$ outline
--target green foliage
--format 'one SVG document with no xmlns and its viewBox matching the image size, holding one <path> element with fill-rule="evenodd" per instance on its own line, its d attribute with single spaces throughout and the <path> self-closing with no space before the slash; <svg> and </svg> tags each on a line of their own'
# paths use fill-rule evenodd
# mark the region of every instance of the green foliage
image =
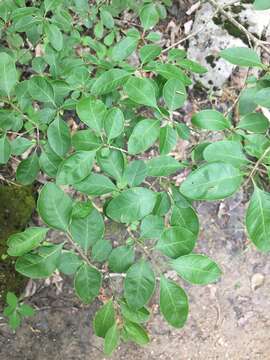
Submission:
<svg viewBox="0 0 270 360">
<path fill-rule="evenodd" d="M 167 322 L 177 328 L 183 327 L 188 317 L 188 297 L 179 284 L 166 277 L 165 272 L 172 267 L 183 280 L 196 285 L 203 285 L 218 281 L 221 275 L 220 267 L 205 255 L 197 253 L 196 244 L 199 237 L 200 226 L 193 200 L 211 201 L 222 200 L 235 194 L 241 186 L 253 181 L 254 191 L 247 210 L 246 225 L 248 235 L 253 244 L 261 251 L 270 251 L 270 204 L 269 195 L 270 157 L 269 122 L 264 108 L 270 108 L 270 86 L 269 67 L 263 63 L 255 51 L 249 48 L 231 48 L 222 50 L 219 56 L 235 65 L 256 68 L 262 72 L 257 78 L 249 79 L 247 86 L 240 94 L 236 118 L 231 110 L 226 114 L 210 108 L 193 113 L 190 126 L 182 121 L 181 110 L 188 98 L 193 73 L 203 75 L 207 69 L 188 57 L 184 50 L 175 48 L 163 49 L 159 46 L 160 36 L 153 28 L 166 17 L 166 8 L 171 1 L 96 1 L 90 6 L 87 1 L 39 0 L 34 2 L 14 1 L 3 1 L 0 6 L 2 46 L 0 50 L 0 101 L 4 108 L 0 110 L 0 165 L 8 167 L 15 157 L 17 165 L 12 179 L 18 186 L 34 184 L 38 190 L 37 211 L 46 227 L 31 227 L 10 236 L 7 242 L 7 255 L 15 258 L 16 270 L 25 277 L 41 279 L 51 276 L 56 270 L 73 278 L 75 293 L 84 304 L 92 303 L 102 292 L 106 299 L 94 317 L 93 326 L 96 335 L 104 338 L 104 352 L 109 356 L 121 341 L 132 341 L 140 345 L 146 345 L 150 339 L 143 324 L 151 317 L 148 306 L 155 291 L 159 291 L 160 311 Z M 19 324 L 21 318 L 32 312 L 12 295 L 8 295 L 8 306 L 5 311 L 14 330 Z M 199 131 L 213 139 L 212 132 L 218 132 L 218 141 L 198 143 L 179 161 L 177 146 L 179 141 L 194 141 Z M 133 13 L 137 27 L 124 29 L 119 19 L 123 10 Z M 108 239 L 107 228 L 110 223 L 125 228 L 125 235 L 112 241 Z M 66 239 L 61 243 L 55 244 L 45 237 L 50 229 L 61 231 Z M 124 290 L 117 293 L 111 283 L 120 276 Z M 268 8 L 268 1 L 256 0 L 254 5 L 259 11 Z M 138 61 L 131 61 L 131 56 L 138 53 Z"/>
</svg>

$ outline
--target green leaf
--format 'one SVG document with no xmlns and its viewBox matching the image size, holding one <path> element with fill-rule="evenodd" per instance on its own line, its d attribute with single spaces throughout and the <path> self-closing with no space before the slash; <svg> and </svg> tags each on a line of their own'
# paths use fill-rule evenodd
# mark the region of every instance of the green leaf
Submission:
<svg viewBox="0 0 270 360">
<path fill-rule="evenodd" d="M 219 112 L 214 110 L 202 110 L 194 115 L 191 120 L 193 125 L 194 125 L 202 129 L 204 129 L 216 131 L 220 130 L 229 129 L 231 125 L 228 119 L 223 116 L 224 115 Z"/>
<path fill-rule="evenodd" d="M 243 117 L 241 119 L 238 125 L 238 129 L 239 128 L 246 130 L 250 132 L 259 133 L 265 133 L 269 127 L 269 122 L 268 118 L 261 113 L 254 112 L 256 113 L 251 113 L 247 114 Z"/>
<path fill-rule="evenodd" d="M 128 36 L 124 38 L 119 42 L 112 48 L 111 56 L 113 61 L 117 61 L 119 62 L 126 59 L 129 56 L 134 52 L 137 46 L 139 39 L 133 36 Z"/>
<path fill-rule="evenodd" d="M 159 144 L 160 153 L 161 155 L 165 155 L 171 152 L 175 147 L 177 143 L 177 132 L 171 126 L 167 125 L 160 129 Z"/>
<path fill-rule="evenodd" d="M 121 69 L 113 69 L 106 71 L 99 76 L 95 81 L 91 89 L 91 93 L 96 96 L 100 95 L 104 95 L 109 93 L 115 90 L 120 86 L 123 85 L 130 76 L 130 73 Z"/>
<path fill-rule="evenodd" d="M 109 142 L 113 139 L 117 137 L 123 132 L 124 128 L 124 123 L 125 121 L 124 116 L 122 112 L 119 108 L 111 108 L 107 113 L 105 118 L 104 121 L 104 128 Z"/>
<path fill-rule="evenodd" d="M 154 59 L 160 55 L 162 50 L 160 46 L 152 44 L 148 44 L 150 45 L 145 45 L 139 49 L 139 54 L 142 64 L 144 64 Z"/>
<path fill-rule="evenodd" d="M 159 19 L 159 14 L 155 5 L 155 4 L 150 3 L 142 7 L 142 8 L 139 15 L 141 23 L 144 29 L 144 30 L 148 30 L 155 26 L 158 23 Z"/>
<path fill-rule="evenodd" d="M 188 316 L 189 306 L 188 302 L 188 298 L 185 292 L 178 284 L 173 281 L 169 280 L 162 276 L 160 282 L 160 310 L 162 314 L 168 323 L 176 328 L 182 328 L 186 322 Z"/>
<path fill-rule="evenodd" d="M 55 153 L 47 143 L 42 149 L 41 155 L 40 155 L 39 159 L 39 163 L 40 167 L 48 176 L 52 177 L 56 177 L 57 172 L 61 162 L 62 162 L 62 158 Z"/>
<path fill-rule="evenodd" d="M 98 196 L 113 192 L 113 191 L 118 190 L 117 189 L 113 182 L 107 177 L 103 175 L 97 174 L 91 174 L 88 176 L 83 180 L 73 185 L 75 189 L 88 195 L 93 195 Z"/>
<path fill-rule="evenodd" d="M 173 207 L 171 216 L 170 223 L 173 226 L 178 226 L 189 230 L 190 231 L 197 237 L 199 233 L 199 222 L 198 217 L 194 209 L 190 206 L 181 206 L 180 204 L 176 203 Z"/>
<path fill-rule="evenodd" d="M 74 286 L 76 293 L 80 299 L 83 303 L 88 304 L 92 302 L 99 293 L 102 281 L 100 272 L 96 269 L 84 263 L 77 271 L 74 280 Z"/>
<path fill-rule="evenodd" d="M 21 161 L 16 171 L 16 181 L 24 185 L 29 185 L 33 183 L 37 176 L 40 168 L 39 165 L 39 160 L 38 156 L 35 151 L 32 155 L 31 155 L 26 159 Z"/>
<path fill-rule="evenodd" d="M 206 147 L 204 151 L 203 150 L 203 155 L 204 159 L 208 162 L 216 162 L 220 161 L 225 163 L 229 163 L 236 167 L 240 167 L 247 164 L 247 159 L 243 153 L 241 143 L 234 141 L 229 141 L 225 140 L 223 141 L 219 141 L 212 143 Z"/>
<path fill-rule="evenodd" d="M 124 295 L 126 300 L 128 304 L 131 308 L 136 310 L 142 308 L 149 301 L 152 296 L 155 289 L 155 275 L 151 267 L 150 263 L 145 261 L 141 260 L 130 267 L 127 273 L 124 283 Z"/>
<path fill-rule="evenodd" d="M 48 225 L 52 227 L 60 230 L 67 231 L 70 221 L 72 210 L 72 202 L 71 198 L 62 191 L 58 186 L 53 183 L 48 183 L 44 185 L 39 195 L 37 204 L 38 212 L 44 222 Z"/>
<path fill-rule="evenodd" d="M 13 330 L 15 331 L 21 324 L 21 318 L 17 312 L 13 312 L 9 317 L 9 327 Z"/>
<path fill-rule="evenodd" d="M 60 257 L 58 267 L 59 271 L 66 275 L 73 275 L 77 271 L 78 267 L 82 265 L 82 261 L 80 257 L 72 251 L 65 251 L 67 250 L 63 251 Z"/>
<path fill-rule="evenodd" d="M 21 155 L 32 146 L 35 144 L 30 140 L 21 136 L 19 136 L 11 142 L 11 152 L 12 154 L 17 156 Z M 1 154 L 1 150 L 0 152 Z"/>
<path fill-rule="evenodd" d="M 167 192 L 160 192 L 155 194 L 157 194 L 157 197 L 154 209 L 153 210 L 153 214 L 155 215 L 164 216 L 170 209 L 171 205 L 171 201 L 169 196 Z"/>
<path fill-rule="evenodd" d="M 29 79 L 28 82 L 28 91 L 29 93 L 33 99 L 41 102 L 50 103 L 56 107 L 54 96 L 54 91 L 52 86 L 49 81 L 45 78 L 41 76 L 35 76 Z"/>
<path fill-rule="evenodd" d="M 6 135 L 4 135 L 4 136 L 0 138 L 0 164 L 6 164 L 8 161 L 11 155 L 11 146 L 9 141 Z"/>
<path fill-rule="evenodd" d="M 157 249 L 167 256 L 172 258 L 176 258 L 190 253 L 194 248 L 197 236 L 192 232 L 188 229 L 180 226 L 174 226 L 169 228 L 165 229 L 161 236 L 161 237 L 156 246 Z"/>
<path fill-rule="evenodd" d="M 71 144 L 71 140 L 70 133 L 68 126 L 60 117 L 57 117 L 49 126 L 47 132 L 48 141 L 51 148 L 57 155 L 61 157 L 65 155 L 69 149 Z"/>
<path fill-rule="evenodd" d="M 217 281 L 221 275 L 221 271 L 217 264 L 212 260 L 205 255 L 197 254 L 190 254 L 188 255 L 182 256 L 177 259 L 171 261 L 171 265 L 174 270 L 185 280 L 192 284 L 201 285 L 205 285 Z"/>
<path fill-rule="evenodd" d="M 162 156 L 155 157 L 147 161 L 146 163 L 148 171 L 147 172 L 148 176 L 168 176 L 174 173 L 178 170 L 182 168 L 182 164 L 172 157 L 166 155 L 162 155 Z"/>
<path fill-rule="evenodd" d="M 116 349 L 120 340 L 120 333 L 117 327 L 117 323 L 115 323 L 107 332 L 105 336 L 104 347 L 104 352 L 105 354 L 110 356 L 115 349 Z"/>
<path fill-rule="evenodd" d="M 31 228 L 27 228 L 24 232 L 14 234 L 14 235 L 10 236 L 7 243 L 8 247 L 7 253 L 11 256 L 21 256 L 30 251 L 34 249 L 43 241 L 48 230 L 47 228 L 37 227 L 29 227 Z"/>
<path fill-rule="evenodd" d="M 118 247 L 113 249 L 110 255 L 109 256 L 108 263 L 109 261 L 109 270 L 115 273 L 123 273 L 127 271 L 129 267 L 133 264 L 135 257 L 134 249 L 132 247 L 124 246 L 120 246 Z"/>
<path fill-rule="evenodd" d="M 6 296 L 6 301 L 8 305 L 14 309 L 16 309 L 16 308 L 18 304 L 18 300 L 17 296 L 13 293 L 12 292 L 8 292 Z"/>
<path fill-rule="evenodd" d="M 142 220 L 140 229 L 141 233 L 140 234 L 142 238 L 147 239 L 159 239 L 164 229 L 164 222 L 162 217 L 157 215 L 148 215 Z"/>
<path fill-rule="evenodd" d="M 81 181 L 87 177 L 90 173 L 94 162 L 95 156 L 95 151 L 77 151 L 64 160 L 60 165 L 57 175 L 56 180 L 58 185 L 72 185 Z"/>
<path fill-rule="evenodd" d="M 257 92 L 256 93 L 254 98 L 253 99 L 255 103 L 255 104 L 259 105 L 263 107 L 270 108 L 270 98 L 269 100 L 270 92 L 270 87 L 269 87 L 261 89 Z"/>
<path fill-rule="evenodd" d="M 218 200 L 226 198 L 230 196 L 237 191 L 241 184 L 242 180 L 242 176 L 239 170 L 235 168 L 230 164 L 220 163 L 211 163 L 204 165 L 192 172 L 182 184 L 180 190 L 183 195 L 191 199 L 198 200 Z"/>
<path fill-rule="evenodd" d="M 112 246 L 110 242 L 106 240 L 102 239 L 99 239 L 93 246 L 91 255 L 92 260 L 100 263 L 105 262 L 108 258 L 112 250 Z"/>
<path fill-rule="evenodd" d="M 19 308 L 18 307 L 18 311 L 22 316 L 26 317 L 30 317 L 35 315 L 36 311 L 29 305 L 25 304 L 21 304 Z"/>
<path fill-rule="evenodd" d="M 131 321 L 126 321 L 124 327 L 127 337 L 129 340 L 133 341 L 139 345 L 146 345 L 150 340 L 146 331 L 142 326 L 136 323 L 130 322 Z"/>
<path fill-rule="evenodd" d="M 129 79 L 124 86 L 124 89 L 130 99 L 136 103 L 142 105 L 144 105 L 156 108 L 157 106 L 155 90 L 153 83 L 148 78 L 130 77 Z"/>
<path fill-rule="evenodd" d="M 197 62 L 193 61 L 189 59 L 182 59 L 176 63 L 182 68 L 190 71 L 197 74 L 204 74 L 204 73 L 208 72 L 207 68 L 206 68 Z"/>
<path fill-rule="evenodd" d="M 0 85 L 0 92 L 2 92 L 9 97 L 17 82 L 18 78 L 18 74 L 15 65 L 15 61 L 6 53 L 1 51 L 0 56 L 0 76 L 1 80 Z"/>
<path fill-rule="evenodd" d="M 100 151 L 97 155 L 98 166 L 99 165 L 102 171 L 103 171 L 118 181 L 121 181 L 124 169 L 125 164 L 125 160 L 124 156 L 122 152 L 118 150 L 110 150 L 109 155 L 105 157 L 103 157 Z"/>
<path fill-rule="evenodd" d="M 122 301 L 121 301 L 120 305 L 122 316 L 123 314 L 124 318 L 132 322 L 137 323 L 141 323 L 145 322 L 149 319 L 150 315 L 150 313 L 148 309 L 144 307 L 141 308 L 137 310 L 130 308 L 126 302 Z"/>
<path fill-rule="evenodd" d="M 163 88 L 163 96 L 165 103 L 169 109 L 170 111 L 175 110 L 183 106 L 187 98 L 186 90 L 184 85 L 181 80 L 175 79 L 169 79 L 165 84 Z"/>
<path fill-rule="evenodd" d="M 266 10 L 270 9 L 270 4 L 269 0 L 255 0 L 254 2 L 254 6 L 255 10 Z"/>
<path fill-rule="evenodd" d="M 142 160 L 134 160 L 129 163 L 128 164 L 125 170 L 123 176 L 125 180 L 126 178 L 127 183 L 132 187 L 140 185 L 145 179 L 147 175 L 147 167 L 144 161 Z"/>
<path fill-rule="evenodd" d="M 151 213 L 154 207 L 156 201 L 156 197 L 155 193 L 148 189 L 139 187 L 135 187 L 124 191 L 120 194 L 110 201 L 106 209 L 106 215 L 115 221 L 122 223 L 131 223 L 137 220 L 141 219 L 145 216 Z"/>
<path fill-rule="evenodd" d="M 263 66 L 259 57 L 255 51 L 249 48 L 245 47 L 236 47 L 234 48 L 228 48 L 220 52 L 220 56 L 224 59 L 235 65 L 237 65 L 245 67 L 258 67 L 262 68 Z"/>
<path fill-rule="evenodd" d="M 56 51 L 61 51 L 63 47 L 63 37 L 62 33 L 56 24 L 46 24 L 45 29 L 45 33 L 48 38 L 48 39 L 52 46 Z"/>
<path fill-rule="evenodd" d="M 100 12 L 101 19 L 103 23 L 108 29 L 112 29 L 114 26 L 114 20 L 110 12 L 103 9 L 101 9 Z"/>
<path fill-rule="evenodd" d="M 90 214 L 93 208 L 93 207 L 92 203 L 88 200 L 84 201 L 79 201 L 74 204 L 72 210 L 72 218 L 84 218 Z"/>
<path fill-rule="evenodd" d="M 39 248 L 37 253 L 28 253 L 18 258 L 15 265 L 16 271 L 25 276 L 34 279 L 46 278 L 52 275 L 52 274 L 56 269 L 61 252 L 63 244 L 54 245 L 50 244 L 51 245 L 44 246 Z"/>
<path fill-rule="evenodd" d="M 101 100 L 93 100 L 90 98 L 84 98 L 77 103 L 76 110 L 79 117 L 82 122 L 83 122 L 93 130 L 99 134 L 103 133 L 102 132 L 103 127 L 103 123 L 106 112 L 106 108 L 104 104 Z"/>
<path fill-rule="evenodd" d="M 145 151 L 154 144 L 157 139 L 159 135 L 160 129 L 160 121 L 152 119 L 144 119 L 139 122 L 135 127 L 128 141 L 128 152 L 133 155 L 144 152 Z"/>
<path fill-rule="evenodd" d="M 176 130 L 179 137 L 184 140 L 189 140 L 190 136 L 190 131 L 189 127 L 185 124 L 182 123 L 178 123 L 176 126 Z"/>
<path fill-rule="evenodd" d="M 76 149 L 74 150 L 81 151 L 79 150 L 88 151 L 95 150 L 101 147 L 102 143 L 100 138 L 95 135 L 92 131 L 93 130 L 87 129 L 89 130 L 82 130 L 76 131 L 71 140 L 72 144 L 72 146 Z"/>
<path fill-rule="evenodd" d="M 93 328 L 96 335 L 100 337 L 105 338 L 105 336 L 108 330 L 114 325 L 115 321 L 115 313 L 112 300 L 110 300 L 100 308 L 96 313 L 93 322 Z"/>
<path fill-rule="evenodd" d="M 180 80 L 183 84 L 187 86 L 192 84 L 192 82 L 185 74 L 180 68 L 175 65 L 171 64 L 168 64 L 156 63 L 156 65 L 154 69 L 154 71 L 163 77 L 168 80 L 171 79 L 176 79 Z"/>
<path fill-rule="evenodd" d="M 91 211 L 87 217 L 81 218 L 73 218 L 71 224 L 70 229 L 73 240 L 86 252 L 92 246 L 99 240 L 103 237 L 104 231 L 104 222 L 102 217 L 98 211 L 93 207 Z"/>
<path fill-rule="evenodd" d="M 64 0 L 44 0 L 45 11 L 47 12 L 51 10 L 55 10 L 63 1 Z"/>
<path fill-rule="evenodd" d="M 249 237 L 256 247 L 260 250 L 265 252 L 270 250 L 270 194 L 260 189 L 255 185 L 253 195 L 252 195 L 246 215 L 246 226 Z"/>
</svg>

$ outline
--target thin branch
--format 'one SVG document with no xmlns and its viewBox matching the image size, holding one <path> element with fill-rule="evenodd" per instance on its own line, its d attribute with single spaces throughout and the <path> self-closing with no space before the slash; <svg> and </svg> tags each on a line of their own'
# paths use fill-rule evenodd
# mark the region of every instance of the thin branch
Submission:
<svg viewBox="0 0 270 360">
<path fill-rule="evenodd" d="M 268 153 L 270 153 L 270 147 L 268 147 L 264 152 L 260 158 L 258 160 L 252 170 L 248 177 L 243 186 L 245 187 L 248 183 L 253 177 L 253 176 L 258 169 L 261 163 Z"/>
<path fill-rule="evenodd" d="M 246 35 L 246 37 L 250 40 L 256 45 L 260 47 L 268 54 L 270 55 L 270 49 L 269 49 L 265 46 L 263 42 L 250 32 L 240 23 L 236 20 L 235 19 L 229 12 L 225 11 L 223 7 L 218 4 L 216 0 L 205 0 L 209 3 L 221 14 L 225 17 L 235 26 Z"/>
</svg>

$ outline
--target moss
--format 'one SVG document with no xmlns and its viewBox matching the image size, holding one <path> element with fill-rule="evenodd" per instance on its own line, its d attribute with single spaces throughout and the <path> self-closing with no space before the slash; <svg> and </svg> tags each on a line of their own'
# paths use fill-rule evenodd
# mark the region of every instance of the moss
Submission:
<svg viewBox="0 0 270 360">
<path fill-rule="evenodd" d="M 3 300 L 7 291 L 12 291 L 19 294 L 25 283 L 25 278 L 16 272 L 14 268 L 14 260 L 6 255 L 6 250 L 7 248 L 6 243 L 9 236 L 17 232 L 23 231 L 31 217 L 33 211 L 35 207 L 35 202 L 31 188 L 13 185 L 11 186 L 0 185 L 0 304 L 3 303 Z"/>
</svg>

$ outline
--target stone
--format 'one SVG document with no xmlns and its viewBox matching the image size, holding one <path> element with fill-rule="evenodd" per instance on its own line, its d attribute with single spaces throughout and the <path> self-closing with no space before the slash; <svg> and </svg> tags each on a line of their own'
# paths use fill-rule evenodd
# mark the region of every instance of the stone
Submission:
<svg viewBox="0 0 270 360">
<path fill-rule="evenodd" d="M 260 273 L 256 273 L 252 276 L 251 281 L 251 287 L 253 291 L 254 291 L 263 285 L 264 281 L 264 275 Z"/>
</svg>

